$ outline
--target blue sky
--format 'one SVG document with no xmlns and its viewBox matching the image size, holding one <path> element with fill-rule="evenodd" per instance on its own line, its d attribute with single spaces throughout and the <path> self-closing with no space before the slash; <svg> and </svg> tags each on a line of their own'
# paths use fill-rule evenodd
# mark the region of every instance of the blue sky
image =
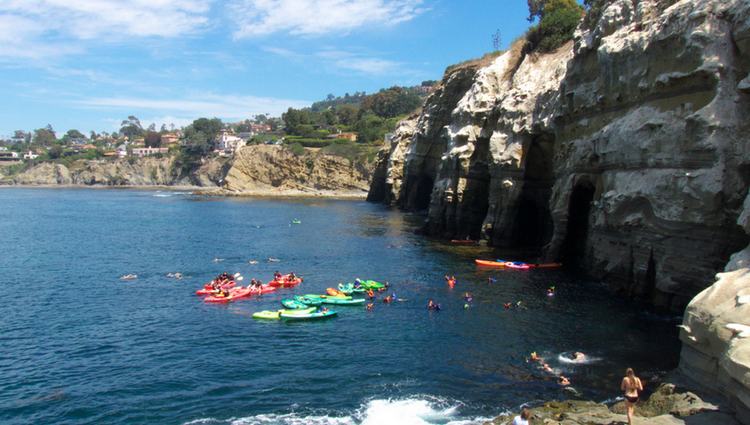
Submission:
<svg viewBox="0 0 750 425">
<path fill-rule="evenodd" d="M 0 5 L 0 137 L 18 129 L 29 130 L 51 124 L 59 134 L 69 129 L 108 131 L 117 129 L 121 120 L 132 114 L 147 123 L 184 125 L 203 115 L 234 122 L 262 112 L 277 115 L 288 107 L 303 107 L 332 93 L 338 95 L 360 91 L 372 92 L 394 85 L 414 85 L 429 79 L 440 79 L 446 66 L 492 51 L 492 34 L 499 28 L 504 48 L 527 28 L 526 0 L 100 0 L 1 0 Z"/>
</svg>

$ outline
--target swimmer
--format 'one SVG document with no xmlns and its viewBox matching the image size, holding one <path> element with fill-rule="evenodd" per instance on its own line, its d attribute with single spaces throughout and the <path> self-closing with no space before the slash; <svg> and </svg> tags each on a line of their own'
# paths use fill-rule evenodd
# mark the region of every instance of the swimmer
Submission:
<svg viewBox="0 0 750 425">
<path fill-rule="evenodd" d="M 368 303 L 366 306 L 366 310 L 368 311 L 372 311 L 374 307 L 374 304 L 372 303 Z"/>
<path fill-rule="evenodd" d="M 535 351 L 530 354 L 530 360 L 535 361 L 540 361 L 542 360 Z"/>
<path fill-rule="evenodd" d="M 547 363 L 543 363 L 542 366 L 542 370 L 549 373 L 554 373 L 553 369 Z"/>
<path fill-rule="evenodd" d="M 445 279 L 448 284 L 451 288 L 453 288 L 456 282 L 456 280 L 455 276 L 451 276 L 445 275 Z"/>
<path fill-rule="evenodd" d="M 386 296 L 383 300 L 384 303 L 391 303 L 393 300 L 392 296 L 388 295 L 389 296 Z"/>
<path fill-rule="evenodd" d="M 582 362 L 586 360 L 586 357 L 584 353 L 580 352 L 575 352 L 572 357 L 572 360 L 578 362 Z"/>
<path fill-rule="evenodd" d="M 428 310 L 433 311 L 438 311 L 440 310 L 440 306 L 431 299 L 428 300 L 427 308 Z"/>
<path fill-rule="evenodd" d="M 492 277 L 488 277 L 488 283 L 490 283 L 491 284 L 496 282 L 496 279 Z"/>
<path fill-rule="evenodd" d="M 473 301 L 473 297 L 472 297 L 471 293 L 467 292 L 464 295 L 464 299 L 467 303 L 471 303 Z"/>
<path fill-rule="evenodd" d="M 506 310 L 510 309 L 512 305 L 509 301 L 508 303 L 504 303 L 503 305 Z"/>
<path fill-rule="evenodd" d="M 558 384 L 562 386 L 566 386 L 570 385 L 570 383 L 569 379 L 562 375 L 561 374 L 558 378 Z"/>
</svg>

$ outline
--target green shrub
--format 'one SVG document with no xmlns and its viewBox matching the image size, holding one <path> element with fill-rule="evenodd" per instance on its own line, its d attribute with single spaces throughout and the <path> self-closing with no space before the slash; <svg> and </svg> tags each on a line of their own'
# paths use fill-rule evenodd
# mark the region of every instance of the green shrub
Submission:
<svg viewBox="0 0 750 425">
<path fill-rule="evenodd" d="M 287 149 L 289 149 L 294 155 L 301 156 L 305 154 L 305 150 L 303 146 L 299 143 L 294 143 L 287 145 Z"/>
<path fill-rule="evenodd" d="M 527 38 L 531 46 L 531 50 L 543 52 L 549 52 L 558 48 L 568 41 L 572 39 L 574 31 L 583 16 L 583 8 L 574 0 L 549 0 L 544 3 L 543 10 L 539 23 L 535 26 L 531 27 L 527 33 Z"/>
</svg>

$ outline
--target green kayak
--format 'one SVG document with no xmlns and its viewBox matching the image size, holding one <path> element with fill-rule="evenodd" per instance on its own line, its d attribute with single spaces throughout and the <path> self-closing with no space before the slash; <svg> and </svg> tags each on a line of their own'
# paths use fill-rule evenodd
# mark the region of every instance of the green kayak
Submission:
<svg viewBox="0 0 750 425">
<path fill-rule="evenodd" d="M 287 314 L 291 315 L 296 314 L 308 314 L 313 312 L 317 309 L 314 307 L 309 307 L 306 309 L 284 310 L 279 310 L 273 311 L 269 310 L 257 312 L 252 315 L 253 319 L 279 320 L 282 314 Z"/>
<path fill-rule="evenodd" d="M 346 295 L 340 295 L 332 296 L 328 295 L 306 294 L 302 296 L 313 300 L 335 299 L 350 299 L 353 297 Z"/>
<path fill-rule="evenodd" d="M 343 299 L 332 297 L 334 298 L 327 298 L 323 300 L 323 304 L 348 305 L 361 305 L 365 303 L 365 299 Z"/>
<path fill-rule="evenodd" d="M 340 283 L 338 286 L 339 290 L 343 293 L 348 295 L 354 293 L 364 293 L 368 290 L 366 288 L 362 286 L 356 287 L 355 288 L 354 283 L 345 283 L 347 284 Z"/>
<path fill-rule="evenodd" d="M 385 284 L 372 280 L 366 280 L 362 282 L 362 285 L 368 288 L 369 289 L 380 289 L 385 288 Z"/>
<path fill-rule="evenodd" d="M 302 313 L 305 310 L 292 310 L 296 313 L 281 313 L 280 318 L 287 321 L 294 321 L 311 320 L 329 318 L 334 316 L 338 313 L 332 310 L 308 312 Z"/>
<path fill-rule="evenodd" d="M 285 308 L 290 309 L 304 309 L 309 308 L 309 305 L 301 301 L 300 301 L 293 299 L 284 299 L 280 301 L 282 302 L 281 303 Z"/>
<path fill-rule="evenodd" d="M 304 304 L 310 306 L 310 305 L 314 306 L 318 306 L 322 304 L 322 299 L 317 297 L 312 298 L 307 296 L 295 296 L 293 300 Z"/>
</svg>

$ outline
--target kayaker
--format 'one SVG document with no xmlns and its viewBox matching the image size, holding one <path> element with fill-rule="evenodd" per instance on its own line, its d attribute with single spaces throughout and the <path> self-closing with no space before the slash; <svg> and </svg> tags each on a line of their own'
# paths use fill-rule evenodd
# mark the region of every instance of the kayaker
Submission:
<svg viewBox="0 0 750 425">
<path fill-rule="evenodd" d="M 291 282 L 295 280 L 296 278 L 296 276 L 294 272 L 290 272 L 292 273 L 289 273 L 287 280 Z"/>
<path fill-rule="evenodd" d="M 326 313 L 328 312 L 328 308 L 324 306 L 323 305 L 320 309 L 321 314 L 322 313 Z"/>
<path fill-rule="evenodd" d="M 274 280 L 278 281 L 280 280 L 282 276 L 280 272 L 278 270 L 274 272 L 273 277 L 274 275 Z"/>
<path fill-rule="evenodd" d="M 375 295 L 373 290 L 372 289 L 368 289 L 367 294 L 370 300 L 374 299 Z"/>
</svg>

